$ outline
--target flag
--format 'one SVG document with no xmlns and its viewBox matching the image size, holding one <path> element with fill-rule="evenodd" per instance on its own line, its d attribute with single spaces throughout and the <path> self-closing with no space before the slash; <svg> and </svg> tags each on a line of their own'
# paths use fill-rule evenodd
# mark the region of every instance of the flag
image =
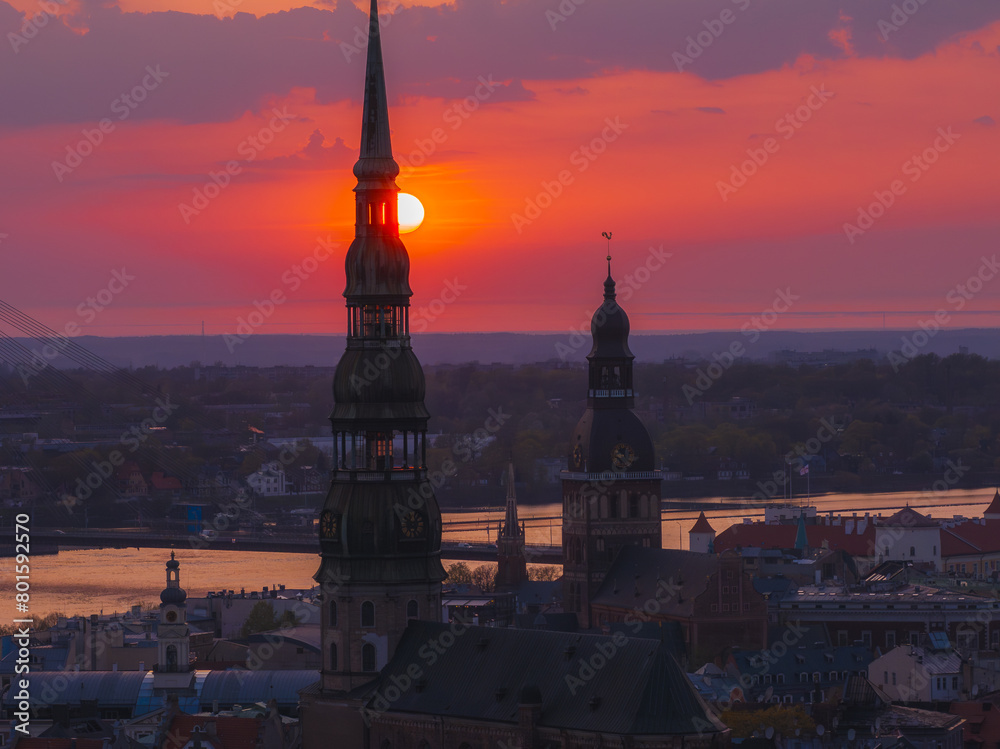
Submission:
<svg viewBox="0 0 1000 749">
<path fill-rule="evenodd" d="M 801 468 L 799 472 L 800 476 L 804 476 L 808 474 L 809 474 L 809 468 L 808 464 Z"/>
</svg>

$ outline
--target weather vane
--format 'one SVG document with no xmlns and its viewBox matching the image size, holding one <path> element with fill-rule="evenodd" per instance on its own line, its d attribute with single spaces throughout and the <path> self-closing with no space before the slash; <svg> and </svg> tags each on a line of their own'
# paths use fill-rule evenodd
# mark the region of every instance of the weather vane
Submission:
<svg viewBox="0 0 1000 749">
<path fill-rule="evenodd" d="M 611 258 L 610 249 L 610 244 L 612 237 L 612 232 L 602 232 L 602 236 L 608 240 L 608 254 L 607 259 L 610 263 Z"/>
</svg>

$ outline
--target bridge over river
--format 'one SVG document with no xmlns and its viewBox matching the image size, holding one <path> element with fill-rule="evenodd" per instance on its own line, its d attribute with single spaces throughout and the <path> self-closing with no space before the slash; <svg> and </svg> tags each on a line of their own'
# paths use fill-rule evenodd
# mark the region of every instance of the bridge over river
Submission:
<svg viewBox="0 0 1000 749">
<path fill-rule="evenodd" d="M 137 548 L 192 549 L 319 554 L 318 540 L 313 533 L 220 533 L 212 538 L 176 532 L 159 532 L 146 529 L 80 529 L 62 530 L 34 527 L 31 531 L 31 545 L 43 553 L 52 553 L 61 548 Z M 441 558 L 487 562 L 496 560 L 496 547 L 491 544 L 456 542 L 443 542 Z M 559 546 L 527 545 L 526 552 L 529 563 L 546 564 L 562 564 L 562 550 Z M 0 550 L 0 556 L 13 556 L 13 545 L 5 544 Z"/>
</svg>

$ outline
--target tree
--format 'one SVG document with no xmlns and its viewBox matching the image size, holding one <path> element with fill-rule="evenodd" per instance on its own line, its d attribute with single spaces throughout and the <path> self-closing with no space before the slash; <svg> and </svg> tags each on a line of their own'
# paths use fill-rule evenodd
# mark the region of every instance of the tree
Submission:
<svg viewBox="0 0 1000 749">
<path fill-rule="evenodd" d="M 477 586 L 485 593 L 493 592 L 496 587 L 496 579 L 498 568 L 496 564 L 489 564 L 476 567 L 472 572 L 472 582 Z"/>
<path fill-rule="evenodd" d="M 240 636 L 245 638 L 254 633 L 273 631 L 284 626 L 294 626 L 299 623 L 294 613 L 287 609 L 279 619 L 276 615 L 273 605 L 267 601 L 259 601 L 251 610 L 240 631 Z"/>
<path fill-rule="evenodd" d="M 454 584 L 472 584 L 472 573 L 468 566 L 465 562 L 459 562 L 452 565 L 448 568 L 446 582 Z"/>
<path fill-rule="evenodd" d="M 552 565 L 539 565 L 528 569 L 528 579 L 534 581 L 553 581 L 558 579 L 561 575 L 561 570 L 558 566 Z"/>
</svg>

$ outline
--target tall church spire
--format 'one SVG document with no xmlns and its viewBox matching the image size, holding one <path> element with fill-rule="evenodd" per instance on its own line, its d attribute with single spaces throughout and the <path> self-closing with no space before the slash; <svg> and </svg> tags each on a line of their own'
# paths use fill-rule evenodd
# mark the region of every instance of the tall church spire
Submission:
<svg viewBox="0 0 1000 749">
<path fill-rule="evenodd" d="M 362 128 L 359 160 L 354 169 L 355 174 L 360 180 L 364 177 L 380 177 L 393 178 L 399 174 L 399 168 L 392 155 L 390 132 L 377 0 L 371 0 Z"/>
<path fill-rule="evenodd" d="M 323 647 L 322 688 L 326 692 L 347 692 L 373 680 L 394 652 L 409 619 L 439 617 L 443 569 L 440 559 L 441 516 L 427 473 L 427 423 L 424 373 L 411 347 L 409 324 L 409 256 L 399 236 L 396 176 L 400 170 L 392 158 L 377 3 L 372 0 L 360 154 L 355 169 L 356 234 L 345 258 L 347 325 L 347 343 L 334 377 L 331 422 L 334 439 L 332 481 L 320 518 L 321 565 L 314 578 L 322 585 L 323 604 L 322 625 Z"/>
</svg>

